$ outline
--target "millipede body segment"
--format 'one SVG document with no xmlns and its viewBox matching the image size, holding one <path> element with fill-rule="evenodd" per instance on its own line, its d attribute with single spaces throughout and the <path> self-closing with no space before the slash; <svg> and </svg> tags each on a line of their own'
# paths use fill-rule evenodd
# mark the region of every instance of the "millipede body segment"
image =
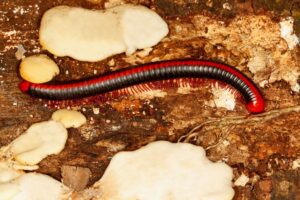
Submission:
<svg viewBox="0 0 300 200">
<path fill-rule="evenodd" d="M 20 87 L 21 91 L 35 97 L 46 99 L 57 100 L 76 99 L 105 93 L 142 83 L 153 81 L 180 78 L 206 78 L 219 80 L 231 85 L 237 89 L 243 96 L 247 104 L 246 107 L 249 112 L 254 113 L 259 113 L 264 111 L 264 100 L 260 92 L 254 84 L 247 77 L 237 70 L 227 65 L 211 61 L 197 60 L 183 60 L 181 61 L 165 61 L 146 64 L 118 71 L 92 79 L 57 85 L 49 84 L 36 84 L 25 81 L 20 83 Z"/>
</svg>

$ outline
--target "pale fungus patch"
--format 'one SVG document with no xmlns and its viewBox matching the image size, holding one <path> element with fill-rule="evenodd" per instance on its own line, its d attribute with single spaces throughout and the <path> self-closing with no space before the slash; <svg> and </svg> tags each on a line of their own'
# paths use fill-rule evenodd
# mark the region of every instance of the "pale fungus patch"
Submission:
<svg viewBox="0 0 300 200">
<path fill-rule="evenodd" d="M 0 185 L 0 199 L 3 200 L 13 200 L 13 197 L 18 194 L 19 190 L 19 189 L 18 185 L 10 183 L 3 183 L 1 184 Z"/>
<path fill-rule="evenodd" d="M 8 182 L 13 179 L 17 178 L 19 176 L 23 173 L 21 170 L 15 170 L 11 164 L 11 163 L 4 161 L 0 161 L 0 184 L 3 183 Z"/>
<path fill-rule="evenodd" d="M 23 79 L 32 83 L 43 83 L 51 81 L 58 73 L 59 75 L 59 69 L 56 63 L 47 56 L 42 54 L 37 54 L 39 55 L 35 55 L 24 58 L 21 62 L 19 72 L 20 70 L 20 75 Z"/>
<path fill-rule="evenodd" d="M 44 199 L 51 200 L 56 200 L 67 199 L 68 194 L 70 193 L 69 189 L 60 182 L 54 179 L 49 176 L 37 173 L 26 173 L 8 183 L 0 185 L 0 199 L 3 200 L 40 200 Z"/>
<path fill-rule="evenodd" d="M 23 55 L 27 52 L 26 51 L 22 44 L 21 44 L 17 46 L 17 51 L 15 52 L 15 56 L 17 60 L 20 60 L 26 57 Z"/>
<path fill-rule="evenodd" d="M 143 6 L 135 6 L 126 4 L 128 5 L 124 5 L 111 8 L 109 11 L 114 13 L 118 13 L 119 17 L 119 25 L 122 31 L 122 37 L 126 47 L 126 53 L 129 55 L 136 51 L 138 49 L 148 49 L 159 42 L 163 37 L 167 35 L 168 31 L 168 27 L 161 17 L 153 11 Z"/>
<path fill-rule="evenodd" d="M 125 52 L 130 55 L 138 49 L 144 49 L 155 45 L 164 37 L 168 34 L 168 26 L 160 16 L 150 9 L 143 6 L 126 4 L 103 10 L 89 10 L 76 7 L 58 6 L 46 11 L 42 18 L 39 35 L 40 42 L 43 47 L 56 56 L 69 56 L 75 59 L 83 61 L 88 61 L 92 62 L 101 60 L 113 55 Z"/>
<path fill-rule="evenodd" d="M 292 17 L 289 17 L 282 19 L 280 23 L 280 28 L 281 36 L 287 43 L 290 50 L 294 49 L 300 42 L 300 40 L 294 32 L 294 28 L 293 27 L 294 23 L 294 19 Z"/>
<path fill-rule="evenodd" d="M 250 180 L 248 176 L 246 176 L 243 172 L 234 183 L 235 186 L 238 186 L 245 187 L 246 185 L 249 181 Z"/>
<path fill-rule="evenodd" d="M 0 200 L 40 200 L 44 199 L 51 200 L 57 200 L 68 199 L 67 197 L 71 194 L 71 190 L 58 181 L 49 176 L 37 173 L 26 173 L 22 170 L 34 170 L 38 168 L 37 164 L 44 158 L 52 154 L 58 154 L 64 147 L 67 137 L 67 131 L 63 125 L 59 122 L 51 121 L 46 121 L 44 122 L 36 123 L 29 127 L 27 131 L 13 141 L 8 145 L 1 148 L 0 151 Z"/>
<path fill-rule="evenodd" d="M 60 122 L 67 128 L 72 128 L 70 127 L 77 128 L 81 126 L 86 123 L 86 117 L 80 112 L 74 110 L 62 109 L 60 110 L 58 110 L 53 113 L 51 118 L 56 121 Z"/>
<path fill-rule="evenodd" d="M 100 199 L 105 200 L 129 200 L 133 199 L 148 200 L 180 200 L 184 199 L 195 200 L 209 200 L 213 199 L 224 200 L 228 200 L 232 199 L 234 192 L 231 181 L 233 176 L 231 168 L 224 163 L 214 163 L 206 158 L 204 149 L 200 147 L 185 143 L 181 143 L 173 144 L 169 142 L 159 141 L 150 144 L 138 150 L 131 152 L 121 152 L 114 156 L 103 176 L 92 188 L 99 190 Z"/>
<path fill-rule="evenodd" d="M 57 154 L 61 152 L 65 145 L 67 138 L 67 131 L 65 127 L 59 122 L 53 121 L 46 121 L 44 122 L 36 123 L 30 126 L 25 133 L 20 136 L 13 141 L 10 145 L 10 150 L 14 159 L 21 164 L 28 165 L 35 165 L 43 159 L 49 155 L 53 154 Z"/>
</svg>

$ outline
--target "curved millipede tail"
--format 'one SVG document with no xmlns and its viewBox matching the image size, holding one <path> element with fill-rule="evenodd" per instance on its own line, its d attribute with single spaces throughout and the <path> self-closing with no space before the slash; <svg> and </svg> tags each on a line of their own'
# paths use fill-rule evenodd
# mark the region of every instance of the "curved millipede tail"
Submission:
<svg viewBox="0 0 300 200">
<path fill-rule="evenodd" d="M 23 81 L 19 86 L 21 91 L 35 97 L 53 100 L 60 100 L 75 99 L 102 94 L 135 85 L 152 81 L 180 78 L 206 78 L 219 80 L 231 85 L 237 89 L 243 96 L 247 103 L 246 107 L 249 112 L 254 113 L 259 113 L 264 111 L 265 104 L 262 96 L 255 84 L 239 71 L 227 65 L 211 61 L 197 60 L 181 60 L 177 61 L 165 61 L 140 65 L 132 68 L 128 68 L 95 78 L 87 80 L 70 83 L 56 85 L 48 84 L 36 84 Z"/>
</svg>

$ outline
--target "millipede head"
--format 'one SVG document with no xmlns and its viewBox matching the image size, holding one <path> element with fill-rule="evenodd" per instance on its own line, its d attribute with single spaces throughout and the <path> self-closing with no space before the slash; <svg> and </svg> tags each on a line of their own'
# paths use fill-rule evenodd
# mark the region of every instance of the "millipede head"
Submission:
<svg viewBox="0 0 300 200">
<path fill-rule="evenodd" d="M 30 87 L 31 83 L 27 81 L 22 81 L 19 85 L 20 90 L 24 93 L 27 93 Z"/>
<path fill-rule="evenodd" d="M 247 103 L 246 108 L 250 113 L 260 113 L 264 111 L 265 106 L 262 100 L 259 104 L 259 102 L 255 102 L 251 101 L 252 102 Z"/>
</svg>

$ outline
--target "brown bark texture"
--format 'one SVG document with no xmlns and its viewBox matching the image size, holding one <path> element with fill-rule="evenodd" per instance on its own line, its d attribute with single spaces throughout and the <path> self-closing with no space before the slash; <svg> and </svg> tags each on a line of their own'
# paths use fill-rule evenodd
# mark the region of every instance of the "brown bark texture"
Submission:
<svg viewBox="0 0 300 200">
<path fill-rule="evenodd" d="M 280 37 L 280 20 L 288 16 L 293 16 L 295 34 L 300 36 L 300 1 L 294 0 L 127 0 L 121 2 L 141 4 L 153 9 L 162 16 L 169 26 L 170 34 L 146 56 L 138 52 L 129 56 L 122 54 L 111 57 L 100 62 L 80 62 L 68 57 L 55 57 L 41 48 L 38 39 L 39 24 L 43 13 L 51 7 L 61 5 L 77 6 L 92 9 L 103 9 L 107 6 L 121 1 L 89 0 L 54 0 L 50 1 L 34 0 L 0 0 L 0 146 L 6 145 L 23 132 L 33 123 L 48 120 L 55 109 L 46 106 L 48 102 L 32 98 L 21 93 L 17 87 L 21 79 L 18 74 L 18 66 L 20 62 L 15 56 L 18 46 L 22 45 L 26 51 L 25 56 L 44 53 L 55 60 L 61 71 L 54 81 L 63 81 L 79 79 L 95 76 L 95 72 L 101 74 L 134 65 L 159 60 L 191 58 L 220 61 L 236 67 L 252 79 L 260 88 L 266 100 L 266 112 L 259 115 L 249 115 L 242 101 L 238 101 L 234 111 L 213 107 L 207 104 L 212 98 L 211 83 L 203 83 L 198 90 L 180 94 L 175 87 L 166 90 L 167 95 L 161 98 L 157 97 L 143 99 L 135 97 L 122 97 L 104 102 L 75 105 L 88 119 L 88 123 L 77 129 L 69 128 L 69 137 L 65 148 L 60 154 L 49 156 L 40 163 L 38 172 L 48 174 L 60 181 L 62 165 L 88 168 L 92 172 L 88 185 L 92 184 L 102 176 L 113 155 L 120 151 L 135 150 L 144 145 L 156 140 L 183 141 L 202 146 L 207 149 L 207 155 L 212 161 L 223 160 L 234 169 L 234 182 L 242 173 L 251 178 L 245 186 L 235 186 L 235 200 L 256 199 L 264 199 L 285 200 L 300 199 L 300 171 L 295 166 L 300 155 L 300 95 L 292 90 L 299 82 L 297 74 L 300 69 L 300 60 L 299 46 L 289 50 L 284 39 Z M 254 68 L 259 65 L 259 69 Z M 94 111 L 99 109 L 99 113 Z"/>
</svg>

